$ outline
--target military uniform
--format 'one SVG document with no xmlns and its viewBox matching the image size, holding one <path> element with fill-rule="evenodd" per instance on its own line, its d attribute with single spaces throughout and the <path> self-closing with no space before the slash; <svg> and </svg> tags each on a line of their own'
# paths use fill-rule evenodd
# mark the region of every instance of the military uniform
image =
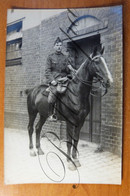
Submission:
<svg viewBox="0 0 130 196">
<path fill-rule="evenodd" d="M 67 76 L 70 72 L 69 68 L 67 67 L 68 63 L 67 57 L 61 52 L 59 53 L 55 52 L 55 53 L 50 54 L 47 59 L 47 62 L 45 72 L 46 79 L 48 84 L 49 84 L 54 80 L 56 80 L 56 82 L 58 78 L 59 80 L 59 78 Z"/>
<path fill-rule="evenodd" d="M 57 94 L 57 90 L 56 85 L 52 85 L 52 83 L 51 82 L 55 80 L 57 82 L 58 79 L 64 77 L 68 76 L 70 75 L 71 77 L 70 71 L 68 67 L 68 60 L 67 56 L 66 56 L 61 52 L 57 52 L 50 54 L 47 59 L 47 62 L 45 72 L 46 80 L 50 87 L 50 92 L 48 97 L 49 109 L 49 116 L 52 117 L 53 115 L 54 106 L 56 101 Z"/>
</svg>

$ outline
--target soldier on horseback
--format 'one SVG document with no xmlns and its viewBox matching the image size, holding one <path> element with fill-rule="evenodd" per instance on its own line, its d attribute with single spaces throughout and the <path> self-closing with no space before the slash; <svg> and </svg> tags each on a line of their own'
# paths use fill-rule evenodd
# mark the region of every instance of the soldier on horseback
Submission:
<svg viewBox="0 0 130 196">
<path fill-rule="evenodd" d="M 45 70 L 45 74 L 47 82 L 49 85 L 49 94 L 48 98 L 49 108 L 49 116 L 48 120 L 52 121 L 56 121 L 57 119 L 56 115 L 54 113 L 54 108 L 56 100 L 57 92 L 57 86 L 60 80 L 61 81 L 68 81 L 68 78 L 72 78 L 71 74 L 73 70 L 72 66 L 70 65 L 69 65 L 67 56 L 62 53 L 62 44 L 63 46 L 62 40 L 58 37 L 54 43 L 54 48 L 55 52 L 49 55 L 47 59 L 46 69 Z"/>
</svg>

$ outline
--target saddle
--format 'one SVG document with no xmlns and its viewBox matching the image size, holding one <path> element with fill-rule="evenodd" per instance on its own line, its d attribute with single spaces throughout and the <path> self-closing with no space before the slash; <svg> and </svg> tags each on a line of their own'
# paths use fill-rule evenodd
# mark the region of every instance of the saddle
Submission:
<svg viewBox="0 0 130 196">
<path fill-rule="evenodd" d="M 57 88 L 57 92 L 60 94 L 66 93 L 65 92 L 67 89 L 67 87 L 69 83 L 69 79 L 66 77 L 64 77 L 57 80 L 58 83 Z"/>
<path fill-rule="evenodd" d="M 57 80 L 58 83 L 56 89 L 59 94 L 63 94 L 66 90 L 69 83 L 69 79 L 66 77 L 64 77 Z M 50 92 L 50 87 L 48 87 L 47 89 L 46 87 L 46 92 Z"/>
</svg>

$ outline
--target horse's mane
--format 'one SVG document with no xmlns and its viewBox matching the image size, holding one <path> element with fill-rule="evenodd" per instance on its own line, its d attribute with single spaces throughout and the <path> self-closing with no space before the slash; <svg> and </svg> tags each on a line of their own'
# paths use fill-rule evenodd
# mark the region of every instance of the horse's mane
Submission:
<svg viewBox="0 0 130 196">
<path fill-rule="evenodd" d="M 79 96 L 80 96 L 79 92 L 77 92 L 77 88 L 79 84 L 79 80 L 77 79 L 77 75 L 78 75 L 85 65 L 89 65 L 89 59 L 86 59 L 81 65 L 77 71 L 75 75 L 70 82 L 67 89 L 68 93 L 67 94 L 67 99 L 68 105 L 73 105 L 74 107 L 73 109 L 75 113 L 79 112 L 80 107 L 79 98 L 80 100 Z"/>
</svg>

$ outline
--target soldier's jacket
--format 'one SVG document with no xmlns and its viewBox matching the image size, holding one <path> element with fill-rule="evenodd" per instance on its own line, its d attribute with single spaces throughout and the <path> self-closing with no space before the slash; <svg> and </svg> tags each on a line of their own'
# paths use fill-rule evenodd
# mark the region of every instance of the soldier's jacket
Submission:
<svg viewBox="0 0 130 196">
<path fill-rule="evenodd" d="M 66 56 L 62 53 L 53 53 L 49 55 L 47 59 L 47 62 L 45 70 L 45 74 L 47 82 L 49 85 L 53 80 L 57 80 L 58 78 L 67 76 L 70 72 L 69 68 L 67 67 L 68 63 L 68 60 Z"/>
</svg>

